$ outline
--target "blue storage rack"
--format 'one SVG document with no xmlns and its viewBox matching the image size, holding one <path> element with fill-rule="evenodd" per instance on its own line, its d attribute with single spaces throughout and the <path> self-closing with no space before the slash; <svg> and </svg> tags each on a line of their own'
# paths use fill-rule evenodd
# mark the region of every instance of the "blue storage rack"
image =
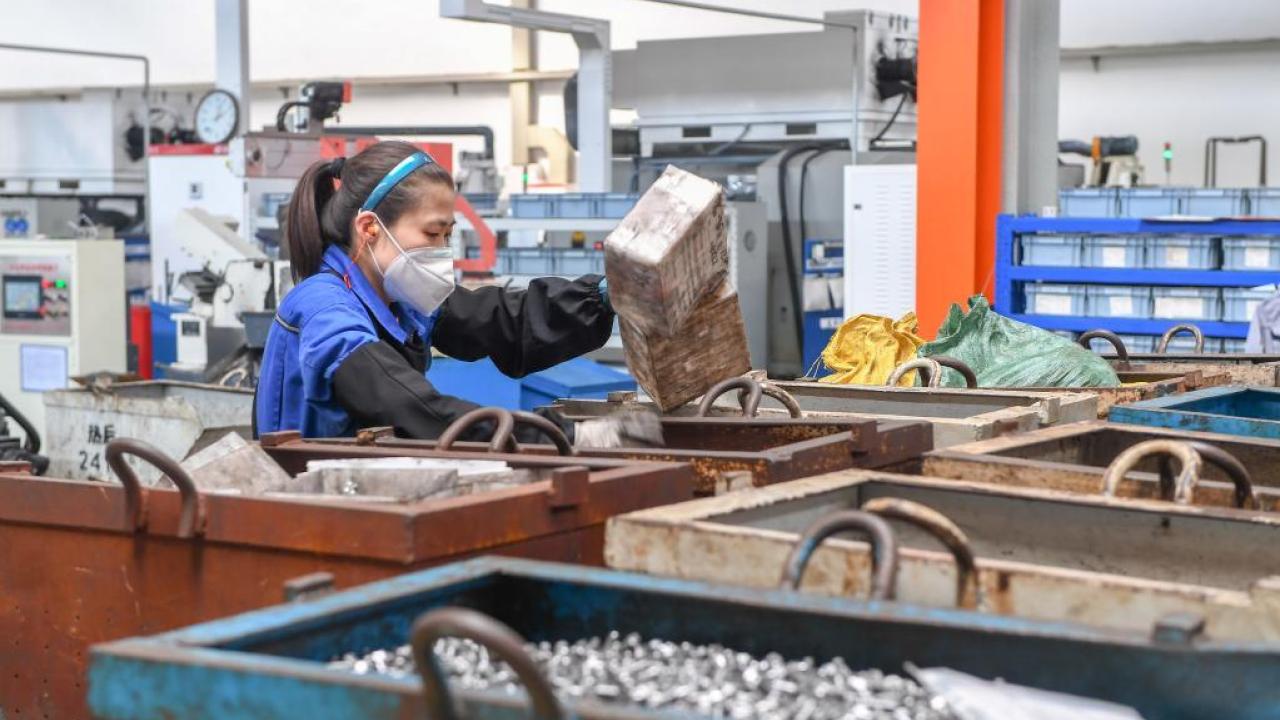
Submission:
<svg viewBox="0 0 1280 720">
<path fill-rule="evenodd" d="M 1123 334 L 1160 335 L 1183 320 L 1039 315 L 1025 312 L 1019 287 L 1026 282 L 1197 287 L 1252 287 L 1280 282 L 1280 271 L 1190 270 L 1136 268 L 1104 268 L 1025 266 L 1016 264 L 1016 246 L 1019 235 L 1031 233 L 1130 235 L 1188 235 L 1221 237 L 1280 236 L 1280 222 L 1224 220 L 1209 222 L 1164 222 L 1125 218 L 1047 218 L 1035 216 L 1000 215 L 997 219 L 995 297 L 995 311 L 1017 320 L 1049 330 L 1079 332 L 1102 328 Z M 1195 321 L 1207 337 L 1245 338 L 1248 322 Z"/>
</svg>

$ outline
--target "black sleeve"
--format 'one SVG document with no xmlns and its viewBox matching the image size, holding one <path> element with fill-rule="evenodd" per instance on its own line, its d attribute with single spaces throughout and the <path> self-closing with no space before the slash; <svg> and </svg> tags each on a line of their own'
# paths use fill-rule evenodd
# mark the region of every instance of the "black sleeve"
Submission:
<svg viewBox="0 0 1280 720">
<path fill-rule="evenodd" d="M 480 406 L 461 399 L 440 394 L 422 374 L 411 367 L 407 360 L 387 343 L 379 341 L 362 345 L 344 360 L 334 373 L 332 385 L 335 399 L 348 413 L 359 427 L 393 426 L 398 436 L 422 439 L 436 439 L 456 418 Z M 478 425 L 464 435 L 462 439 L 488 438 L 489 428 Z"/>
<path fill-rule="evenodd" d="M 419 439 L 436 439 L 455 420 L 480 405 L 458 398 L 440 394 L 422 374 L 413 368 L 405 358 L 387 343 L 381 341 L 362 345 L 341 363 L 333 377 L 334 396 L 359 427 L 394 426 L 397 436 Z M 492 422 L 480 422 L 464 432 L 459 439 L 482 441 L 490 439 L 492 432 Z M 528 426 L 518 426 L 515 433 L 517 440 L 523 443 L 547 443 L 547 439 Z M 574 425 L 557 413 L 544 409 L 537 412 L 559 425 L 572 442 Z"/>
<path fill-rule="evenodd" d="M 600 276 L 588 275 L 576 280 L 542 278 L 532 281 L 527 290 L 508 290 L 496 286 L 473 289 L 457 288 L 443 306 L 432 336 L 434 346 L 450 357 L 466 361 L 490 357 L 497 368 L 509 377 L 522 377 L 599 348 L 607 341 L 612 331 L 614 313 L 601 296 L 599 289 Z"/>
</svg>

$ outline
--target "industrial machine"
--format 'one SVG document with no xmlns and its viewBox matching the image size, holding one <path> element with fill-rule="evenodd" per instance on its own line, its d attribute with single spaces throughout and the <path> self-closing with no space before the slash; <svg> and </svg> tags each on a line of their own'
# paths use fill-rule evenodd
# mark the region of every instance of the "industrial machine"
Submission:
<svg viewBox="0 0 1280 720">
<path fill-rule="evenodd" d="M 39 434 L 45 435 L 42 392 L 66 388 L 72 376 L 102 371 L 122 372 L 126 370 L 126 337 L 123 241 L 116 240 L 0 240 L 0 298 L 3 312 L 0 316 L 0 366 L 8 370 L 0 375 L 0 391 Z"/>
<path fill-rule="evenodd" d="M 1137 136 L 1096 136 L 1089 142 L 1071 140 L 1059 141 L 1058 153 L 1085 157 L 1091 161 L 1089 172 L 1074 186 L 1101 187 L 1131 187 L 1143 184 L 1144 168 L 1137 155 L 1139 143 Z"/>
<path fill-rule="evenodd" d="M 799 376 L 805 372 L 803 242 L 815 238 L 843 238 L 847 261 L 882 253 L 887 242 L 905 250 L 907 264 L 914 265 L 914 218 L 905 223 L 898 207 L 914 206 L 914 182 L 893 182 L 893 191 L 873 199 L 882 210 L 878 230 L 848 234 L 851 229 L 868 226 L 848 223 L 846 167 L 914 165 L 917 25 L 912 17 L 864 11 L 826 13 L 822 31 L 680 40 L 641 41 L 635 51 L 615 53 L 614 104 L 636 109 L 640 156 L 634 160 L 633 186 L 642 190 L 669 162 L 723 183 L 730 199 L 755 200 L 766 206 L 768 227 L 767 361 L 754 364 L 777 376 Z M 871 297 L 902 291 L 872 284 L 864 288 Z M 850 303 L 847 287 L 843 305 L 849 314 L 873 310 Z"/>
</svg>

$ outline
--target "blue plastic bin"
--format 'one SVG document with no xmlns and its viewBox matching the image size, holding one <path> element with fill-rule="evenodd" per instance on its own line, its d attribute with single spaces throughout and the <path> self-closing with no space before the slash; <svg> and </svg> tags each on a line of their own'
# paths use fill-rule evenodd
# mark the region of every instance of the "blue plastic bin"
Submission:
<svg viewBox="0 0 1280 720">
<path fill-rule="evenodd" d="M 1079 188 L 1059 191 L 1059 216 L 1066 217 L 1109 218 L 1118 217 L 1118 196 L 1115 188 Z"/>
<path fill-rule="evenodd" d="M 602 193 L 599 198 L 597 209 L 597 217 L 621 219 L 634 208 L 640 197 L 639 193 Z"/>
<path fill-rule="evenodd" d="M 1218 238 L 1193 235 L 1152 235 L 1145 239 L 1146 244 L 1145 263 L 1146 267 L 1164 269 L 1217 269 L 1219 265 L 1217 248 Z"/>
<path fill-rule="evenodd" d="M 513 409 L 531 410 L 560 398 L 605 398 L 609 392 L 616 390 L 636 390 L 636 382 L 628 374 L 585 358 L 577 358 L 519 379 L 507 377 L 488 359 L 472 362 L 465 362 L 449 358 L 434 358 L 426 377 L 443 393 L 466 399 L 481 405 Z"/>
<path fill-rule="evenodd" d="M 172 318 L 173 314 L 188 312 L 189 308 L 181 305 L 168 305 L 151 301 L 152 345 L 153 365 L 157 366 L 175 363 L 177 359 L 176 354 L 177 333 L 176 324 Z"/>
<path fill-rule="evenodd" d="M 1125 188 L 1119 190 L 1119 216 L 1129 218 L 1144 218 L 1179 214 L 1182 210 L 1182 205 L 1187 190 L 1178 188 Z"/>
<path fill-rule="evenodd" d="M 1195 287 L 1158 287 L 1152 287 L 1153 303 L 1153 317 L 1163 319 L 1218 321 L 1221 317 L 1221 295 L 1218 288 Z"/>
<path fill-rule="evenodd" d="M 1151 318 L 1152 291 L 1148 286 L 1092 285 L 1087 287 L 1087 311 L 1089 316 L 1112 318 Z"/>
<path fill-rule="evenodd" d="M 1258 306 L 1275 295 L 1275 291 L 1271 289 L 1235 288 L 1224 288 L 1222 292 L 1223 298 L 1223 320 L 1229 322 L 1250 322 L 1253 317 Z"/>
<path fill-rule="evenodd" d="M 1249 213 L 1255 216 L 1280 217 L 1280 188 L 1272 187 L 1258 188 L 1247 191 Z"/>
<path fill-rule="evenodd" d="M 562 398 L 603 399 L 612 391 L 636 391 L 637 383 L 629 374 L 586 358 L 575 358 L 552 368 L 523 378 L 520 399 L 521 409 L 529 410 L 546 405 Z"/>
<path fill-rule="evenodd" d="M 1077 236 L 1034 234 L 1028 234 L 1019 236 L 1020 264 L 1027 266 L 1077 267 L 1081 265 L 1082 238 Z"/>
<path fill-rule="evenodd" d="M 1246 191 L 1242 189 L 1200 188 L 1188 190 L 1183 202 L 1183 214 L 1215 217 L 1236 217 L 1245 215 L 1247 202 Z"/>
<path fill-rule="evenodd" d="M 1256 236 L 1258 237 L 1225 237 L 1221 239 L 1223 257 L 1222 268 L 1226 270 L 1280 270 L 1280 238 L 1274 237 Z"/>
<path fill-rule="evenodd" d="M 1082 316 L 1086 314 L 1086 289 L 1085 285 L 1041 283 L 1031 282 L 1025 284 L 1024 291 L 1026 312 L 1030 314 L 1064 316 Z"/>
<path fill-rule="evenodd" d="M 576 277 L 587 274 L 604 274 L 604 254 L 603 250 L 579 249 L 562 249 L 557 251 L 555 262 L 557 274 L 569 277 Z"/>
<path fill-rule="evenodd" d="M 1142 268 L 1145 261 L 1147 242 L 1141 235 L 1091 235 L 1084 237 L 1082 245 L 1082 266 L 1087 267 L 1126 268 Z"/>
</svg>

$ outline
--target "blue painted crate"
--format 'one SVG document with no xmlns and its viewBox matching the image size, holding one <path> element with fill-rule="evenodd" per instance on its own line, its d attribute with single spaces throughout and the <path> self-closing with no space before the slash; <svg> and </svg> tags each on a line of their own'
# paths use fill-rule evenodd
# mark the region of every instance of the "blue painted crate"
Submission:
<svg viewBox="0 0 1280 720">
<path fill-rule="evenodd" d="M 345 653 L 397 646 L 407 641 L 412 623 L 429 609 L 458 606 L 489 614 L 530 642 L 574 640 L 616 632 L 669 641 L 722 645 L 757 656 L 775 652 L 787 659 L 844 660 L 850 667 L 900 673 L 907 662 L 922 667 L 945 667 L 985 678 L 1126 704 L 1152 720 L 1210 717 L 1228 720 L 1274 719 L 1280 698 L 1280 647 L 1261 643 L 1227 643 L 1199 637 L 1195 642 L 1157 641 L 1146 635 L 956 610 L 732 586 L 514 559 L 483 558 L 373 583 L 317 599 L 278 606 L 172 632 L 97 646 L 92 653 L 87 700 L 94 717 L 115 720 L 244 718 L 330 720 L 401 720 L 422 715 L 420 680 L 416 677 L 359 676 L 324 664 Z M 454 688 L 465 717 L 490 720 L 528 717 L 525 695 Z M 633 706 L 588 704 L 569 700 L 566 716 L 584 719 L 700 718 L 697 714 L 658 713 Z"/>
<path fill-rule="evenodd" d="M 1063 217 L 1084 218 L 1113 218 L 1119 216 L 1118 194 L 1115 188 L 1080 188 L 1059 190 L 1059 215 Z"/>
<path fill-rule="evenodd" d="M 1211 388 L 1111 407 L 1110 421 L 1142 425 L 1263 438 L 1280 439 L 1280 389 L 1274 388 L 1229 386 Z"/>
</svg>

